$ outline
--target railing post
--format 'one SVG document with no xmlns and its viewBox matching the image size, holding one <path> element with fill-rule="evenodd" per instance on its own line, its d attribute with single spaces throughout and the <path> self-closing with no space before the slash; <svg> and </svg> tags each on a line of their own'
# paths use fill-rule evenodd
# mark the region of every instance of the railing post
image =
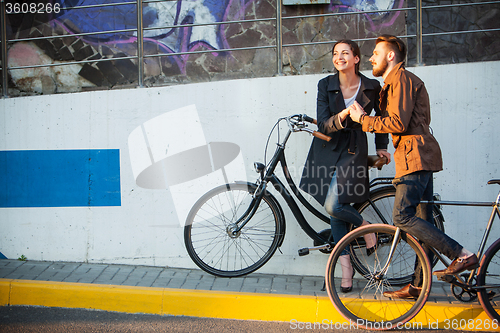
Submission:
<svg viewBox="0 0 500 333">
<path fill-rule="evenodd" d="M 0 0 L 0 12 L 1 24 L 0 28 L 1 40 L 1 49 L 2 71 L 2 96 L 6 98 L 8 97 L 8 75 L 7 70 L 8 66 L 7 55 L 7 45 L 6 22 L 6 17 L 5 2 L 4 0 Z"/>
<path fill-rule="evenodd" d="M 416 0 L 416 41 L 417 57 L 416 62 L 417 66 L 422 66 L 423 64 L 422 45 L 423 45 L 422 38 L 422 0 Z"/>
<path fill-rule="evenodd" d="M 144 44 L 143 35 L 143 7 L 142 9 L 143 1 L 141 0 L 137 0 L 137 51 L 138 73 L 138 87 L 144 87 L 144 62 L 143 49 Z"/>
<path fill-rule="evenodd" d="M 277 67 L 277 71 L 278 75 L 282 75 L 283 74 L 282 65 L 282 29 L 281 31 L 282 23 L 282 1 L 280 0 L 276 0 L 276 45 Z"/>
</svg>

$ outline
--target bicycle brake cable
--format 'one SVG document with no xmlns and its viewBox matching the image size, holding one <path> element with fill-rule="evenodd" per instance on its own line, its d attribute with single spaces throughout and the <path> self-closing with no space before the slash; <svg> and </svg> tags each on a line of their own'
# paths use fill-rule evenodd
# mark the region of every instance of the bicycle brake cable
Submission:
<svg viewBox="0 0 500 333">
<path fill-rule="evenodd" d="M 268 145 L 273 132 L 277 126 L 278 145 L 279 143 L 280 134 L 279 131 L 279 124 L 284 118 L 279 118 L 272 128 L 268 136 L 266 143 L 264 157 L 264 165 L 266 166 L 266 170 L 268 165 L 266 161 L 267 161 L 267 155 Z"/>
</svg>

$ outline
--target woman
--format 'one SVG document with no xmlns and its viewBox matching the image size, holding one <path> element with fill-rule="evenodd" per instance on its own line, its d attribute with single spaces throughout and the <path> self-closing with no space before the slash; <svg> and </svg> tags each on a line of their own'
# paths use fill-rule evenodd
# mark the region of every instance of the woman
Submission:
<svg viewBox="0 0 500 333">
<path fill-rule="evenodd" d="M 323 205 L 330 216 L 331 227 L 333 240 L 337 242 L 348 232 L 348 222 L 358 227 L 369 224 L 350 204 L 366 201 L 369 195 L 367 158 L 368 154 L 368 147 L 366 133 L 361 130 L 361 125 L 351 120 L 349 115 L 350 109 L 354 103 L 359 103 L 368 115 L 374 109 L 376 115 L 380 115 L 378 100 L 380 89 L 380 83 L 376 80 L 368 78 L 358 72 L 361 58 L 359 46 L 351 40 L 341 40 L 336 42 L 332 50 L 332 61 L 338 73 L 321 79 L 318 84 L 317 105 L 317 119 L 318 131 L 331 137 L 329 143 L 314 137 L 307 159 L 301 181 L 300 188 L 313 196 L 317 201 Z M 354 274 L 348 253 L 342 253 L 340 259 L 342 267 L 342 276 L 341 291 L 346 292 L 352 291 L 352 278 Z M 387 151 L 388 134 L 376 134 L 375 141 L 378 155 L 387 157 L 390 163 L 390 155 Z M 375 234 L 365 237 L 367 253 L 369 255 L 373 252 L 376 244 Z"/>
</svg>

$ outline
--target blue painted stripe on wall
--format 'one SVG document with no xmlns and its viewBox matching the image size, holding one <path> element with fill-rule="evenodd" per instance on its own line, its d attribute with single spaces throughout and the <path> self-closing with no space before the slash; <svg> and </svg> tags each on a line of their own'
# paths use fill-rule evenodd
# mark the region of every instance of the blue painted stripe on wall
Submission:
<svg viewBox="0 0 500 333">
<path fill-rule="evenodd" d="M 0 151 L 0 207 L 56 207 L 101 206 L 121 206 L 119 149 L 81 150 L 40 150 Z"/>
</svg>

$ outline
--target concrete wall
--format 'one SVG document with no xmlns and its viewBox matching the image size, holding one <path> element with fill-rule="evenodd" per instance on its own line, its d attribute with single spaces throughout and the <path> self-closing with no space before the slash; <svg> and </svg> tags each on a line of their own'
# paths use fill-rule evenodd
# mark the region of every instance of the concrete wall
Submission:
<svg viewBox="0 0 500 333">
<path fill-rule="evenodd" d="M 68 206 L 56 205 L 0 208 L 0 252 L 8 258 L 17 258 L 23 255 L 32 260 L 43 260 L 115 263 L 180 267 L 195 267 L 184 248 L 183 233 L 174 202 L 174 194 L 166 184 L 163 189 L 149 189 L 136 185 L 137 170 L 145 169 L 150 161 L 139 167 L 130 163 L 142 152 L 128 141 L 140 128 L 146 140 L 160 142 L 164 157 L 169 154 L 167 150 L 195 146 L 190 140 L 205 142 L 230 142 L 238 145 L 248 179 L 253 180 L 258 176 L 252 171 L 252 161 L 263 161 L 265 144 L 270 130 L 278 118 L 297 113 L 315 114 L 316 84 L 325 75 L 307 75 L 202 83 L 157 88 L 117 90 L 4 99 L 0 100 L 0 152 L 16 151 L 77 150 L 119 151 L 119 176 L 121 201 L 111 206 L 84 205 Z M 496 107 L 499 103 L 500 91 L 497 75 L 500 71 L 500 62 L 477 63 L 409 68 L 426 82 L 432 105 L 432 127 L 443 151 L 445 170 L 435 175 L 435 190 L 446 200 L 493 201 L 500 187 L 486 184 L 489 179 L 500 178 L 500 154 L 496 145 L 499 137 Z M 287 234 L 282 248 L 261 271 L 276 273 L 322 275 L 328 256 L 318 253 L 298 258 L 297 250 L 312 243 L 295 222 L 287 207 L 283 206 L 287 216 Z M 476 248 L 490 212 L 489 208 L 470 208 L 447 206 L 444 210 L 447 232 L 471 250 Z M 297 181 L 311 140 L 308 133 L 296 133 L 290 139 L 287 150 L 288 161 Z M 191 116 L 184 120 L 171 111 L 189 106 Z M 372 171 L 372 176 L 394 174 L 394 163 L 381 172 Z M 326 228 L 325 224 L 306 214 L 315 228 Z M 202 181 L 198 186 L 189 187 L 198 195 L 206 182 Z M 268 158 L 274 149 L 275 136 L 269 145 Z M 492 234 L 492 240 L 500 237 L 498 228 Z M 4 191 L 11 179 L 3 179 Z M 42 196 L 44 193 L 29 193 L 25 196 Z M 151 129 L 156 124 L 156 138 Z M 10 198 L 3 196 L 4 204 Z"/>
</svg>

